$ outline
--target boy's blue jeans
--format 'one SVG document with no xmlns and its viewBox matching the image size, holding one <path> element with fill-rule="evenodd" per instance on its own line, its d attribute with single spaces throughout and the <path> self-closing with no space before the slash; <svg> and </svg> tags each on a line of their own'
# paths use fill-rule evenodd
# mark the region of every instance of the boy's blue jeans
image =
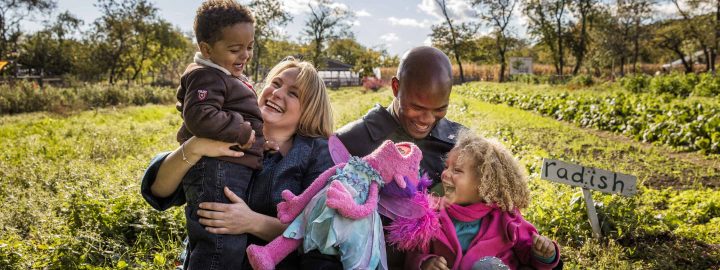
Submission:
<svg viewBox="0 0 720 270">
<path fill-rule="evenodd" d="M 203 157 L 198 163 L 193 166 L 183 178 L 182 182 L 187 203 L 185 207 L 185 213 L 189 240 L 187 257 L 185 261 L 185 269 L 238 269 L 242 267 L 247 243 L 247 237 L 244 233 L 240 235 L 220 234 L 213 234 L 206 231 L 204 226 L 199 223 L 198 209 L 201 202 L 210 202 L 231 203 L 224 193 L 224 187 L 226 186 L 237 195 L 244 200 L 246 199 L 247 189 L 252 177 L 253 170 L 245 166 L 213 158 Z"/>
</svg>

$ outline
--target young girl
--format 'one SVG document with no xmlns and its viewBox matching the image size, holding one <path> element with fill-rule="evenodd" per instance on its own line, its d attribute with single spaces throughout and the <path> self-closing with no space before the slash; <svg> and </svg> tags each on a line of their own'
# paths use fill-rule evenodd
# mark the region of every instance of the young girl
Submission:
<svg viewBox="0 0 720 270">
<path fill-rule="evenodd" d="M 462 131 L 454 148 L 447 154 L 446 167 L 441 176 L 443 188 L 445 192 L 439 216 L 441 227 L 434 236 L 428 253 L 418 252 L 409 254 L 406 262 L 409 269 L 516 269 L 522 266 L 532 267 L 536 269 L 550 269 L 556 266 L 559 260 L 559 247 L 547 237 L 539 235 L 533 225 L 523 219 L 519 209 L 527 207 L 529 203 L 529 192 L 524 170 L 509 152 L 500 143 L 477 136 L 468 131 Z"/>
</svg>

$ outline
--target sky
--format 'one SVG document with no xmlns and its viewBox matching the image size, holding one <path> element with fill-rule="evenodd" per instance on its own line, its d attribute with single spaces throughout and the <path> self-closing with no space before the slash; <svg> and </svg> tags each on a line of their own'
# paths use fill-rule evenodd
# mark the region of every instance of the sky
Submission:
<svg viewBox="0 0 720 270">
<path fill-rule="evenodd" d="M 413 47 L 423 45 L 430 45 L 431 25 L 443 23 L 444 19 L 434 0 L 334 0 L 337 6 L 354 12 L 355 16 L 352 22 L 352 31 L 359 43 L 367 47 L 378 49 L 385 48 L 392 55 L 400 55 L 407 50 Z M 194 12 L 203 0 L 151 0 L 159 10 L 159 15 L 185 32 L 192 34 L 192 28 Z M 309 0 L 284 0 L 282 5 L 293 15 L 293 20 L 283 29 L 286 36 L 291 40 L 298 41 L 309 12 L 308 4 Z M 58 0 L 58 6 L 51 16 L 63 11 L 68 10 L 73 14 L 85 21 L 85 25 L 80 29 L 87 30 L 95 19 L 101 15 L 98 8 L 94 6 L 95 1 L 85 0 Z M 451 16 L 458 21 L 469 21 L 478 20 L 476 13 L 464 0 L 447 0 Z M 527 38 L 526 30 L 527 20 L 521 13 L 520 8 L 516 7 L 514 19 L 510 25 L 520 38 Z M 22 23 L 23 30 L 32 32 L 42 28 L 42 21 L 51 18 L 36 15 Z M 671 14 L 674 10 L 673 4 L 664 3 L 657 7 L 657 12 Z M 480 33 L 489 33 L 488 27 L 482 27 Z M 242 4 L 249 0 L 240 0 Z"/>
</svg>

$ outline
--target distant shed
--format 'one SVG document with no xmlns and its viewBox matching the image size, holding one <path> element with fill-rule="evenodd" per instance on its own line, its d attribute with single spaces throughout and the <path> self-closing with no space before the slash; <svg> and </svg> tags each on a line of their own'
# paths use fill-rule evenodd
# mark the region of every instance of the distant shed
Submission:
<svg viewBox="0 0 720 270">
<path fill-rule="evenodd" d="M 342 86 L 357 86 L 361 85 L 361 79 L 358 72 L 355 72 L 352 70 L 353 66 L 343 63 L 339 61 L 330 59 L 326 59 L 325 64 L 318 72 L 320 76 L 328 87 L 335 89 Z"/>
</svg>

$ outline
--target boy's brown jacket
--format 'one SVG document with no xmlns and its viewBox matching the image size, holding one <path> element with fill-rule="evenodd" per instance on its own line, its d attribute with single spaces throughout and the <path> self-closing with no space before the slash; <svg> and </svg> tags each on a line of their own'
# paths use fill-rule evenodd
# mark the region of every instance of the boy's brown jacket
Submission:
<svg viewBox="0 0 720 270">
<path fill-rule="evenodd" d="M 177 93 L 177 101 L 176 108 L 181 112 L 184 122 L 177 134 L 177 141 L 181 144 L 193 136 L 212 139 L 227 142 L 234 142 L 244 145 L 250 138 L 251 130 L 255 131 L 255 142 L 251 148 L 243 151 L 245 155 L 239 158 L 231 157 L 218 157 L 220 159 L 247 166 L 253 169 L 259 169 L 262 163 L 263 145 L 265 140 L 262 131 L 262 118 L 257 101 L 257 94 L 249 85 L 239 79 L 216 68 L 193 63 L 189 65 L 182 77 Z"/>
</svg>

